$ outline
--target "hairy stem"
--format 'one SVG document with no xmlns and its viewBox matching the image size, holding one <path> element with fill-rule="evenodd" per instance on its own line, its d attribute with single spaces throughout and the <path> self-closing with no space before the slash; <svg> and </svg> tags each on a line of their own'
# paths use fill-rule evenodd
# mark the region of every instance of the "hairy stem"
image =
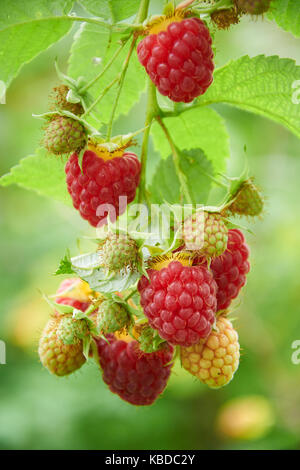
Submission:
<svg viewBox="0 0 300 470">
<path fill-rule="evenodd" d="M 74 15 L 67 15 L 65 16 L 57 16 L 53 17 L 55 18 L 77 22 L 84 22 L 101 26 L 111 29 L 115 31 L 123 31 L 127 29 L 132 29 L 133 31 L 137 31 L 143 29 L 143 25 L 141 24 L 142 22 L 135 21 L 133 24 L 126 23 L 112 24 L 100 19 L 96 18 L 88 17 L 83 17 Z M 41 19 L 49 20 L 49 16 Z"/>
<path fill-rule="evenodd" d="M 117 94 L 111 114 L 107 130 L 107 141 L 111 138 L 113 122 L 118 104 L 120 96 L 124 82 L 125 77 L 129 64 L 132 53 L 135 47 L 138 36 L 135 34 L 132 41 L 129 51 L 122 68 L 119 81 L 119 85 Z M 141 0 L 140 6 L 134 24 L 138 24 L 143 22 L 147 17 L 150 0 Z"/>
<path fill-rule="evenodd" d="M 140 203 L 147 201 L 146 184 L 146 170 L 148 150 L 149 137 L 150 133 L 151 125 L 155 116 L 159 115 L 159 110 L 157 102 L 156 91 L 155 86 L 149 78 L 148 81 L 148 99 L 147 104 L 145 126 L 145 130 L 142 143 L 141 152 L 141 175 L 140 180 L 138 202 Z"/>
<path fill-rule="evenodd" d="M 173 160 L 176 172 L 177 175 L 179 180 L 182 192 L 188 204 L 192 204 L 193 202 L 189 192 L 188 186 L 187 182 L 186 177 L 182 171 L 180 165 L 180 157 L 178 153 L 177 149 L 169 133 L 169 132 L 160 116 L 156 116 L 157 121 L 161 127 L 169 143 L 172 152 Z"/>
<path fill-rule="evenodd" d="M 129 64 L 130 58 L 135 47 L 136 39 L 138 38 L 134 37 L 133 39 L 128 53 L 122 68 L 121 73 L 118 80 L 118 90 L 115 99 L 111 114 L 108 125 L 107 132 L 107 139 L 108 141 L 111 137 L 113 123 L 116 111 L 121 93 L 125 77 Z"/>
<path fill-rule="evenodd" d="M 118 76 L 104 88 L 102 92 L 92 104 L 85 112 L 83 116 L 81 117 L 86 117 L 92 110 L 101 100 L 115 83 L 119 80 L 119 76 Z"/>
<path fill-rule="evenodd" d="M 134 24 L 138 24 L 143 23 L 143 21 L 147 18 L 150 0 L 141 0 L 139 8 Z"/>
<path fill-rule="evenodd" d="M 85 92 L 99 80 L 110 67 L 119 54 L 121 52 L 127 41 L 127 40 L 123 42 L 122 43 L 118 49 L 115 52 L 111 58 L 107 63 L 101 72 L 97 75 L 88 83 L 82 88 L 80 89 L 80 93 L 84 93 Z"/>
</svg>

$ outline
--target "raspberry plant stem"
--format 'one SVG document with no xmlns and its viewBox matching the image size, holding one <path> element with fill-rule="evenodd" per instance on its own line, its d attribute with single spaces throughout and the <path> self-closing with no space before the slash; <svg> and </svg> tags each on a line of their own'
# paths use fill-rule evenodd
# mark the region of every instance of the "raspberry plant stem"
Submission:
<svg viewBox="0 0 300 470">
<path fill-rule="evenodd" d="M 128 301 L 136 292 L 137 294 L 137 289 L 133 289 L 132 293 L 131 291 L 126 297 L 125 296 L 123 300 L 126 301 Z"/>
<path fill-rule="evenodd" d="M 159 115 L 159 110 L 157 102 L 156 90 L 155 86 L 152 81 L 148 78 L 148 91 L 147 95 L 148 97 L 146 113 L 145 127 L 146 127 L 143 138 L 141 152 L 141 172 L 139 190 L 138 202 L 141 203 L 145 200 L 148 204 L 148 198 L 146 190 L 146 170 L 148 150 L 148 145 L 151 125 L 155 116 Z"/>
<path fill-rule="evenodd" d="M 66 15 L 50 17 L 48 16 L 43 18 L 39 18 L 39 21 L 47 21 L 50 19 L 55 19 L 55 20 L 59 19 L 67 21 L 82 22 L 93 24 L 111 29 L 115 31 L 123 31 L 127 29 L 130 29 L 134 31 L 138 31 L 144 28 L 142 21 L 137 22 L 137 21 L 132 24 L 126 23 L 121 23 L 111 24 L 105 21 L 96 18 L 90 17 L 83 17 L 74 15 Z M 26 24 L 27 22 L 25 21 L 21 24 Z"/>
<path fill-rule="evenodd" d="M 129 51 L 122 68 L 119 80 L 119 85 L 117 94 L 111 114 L 107 130 L 107 140 L 111 139 L 112 127 L 115 114 L 118 104 L 123 85 L 125 77 L 129 64 L 130 59 L 133 51 L 135 47 L 138 35 L 134 34 L 132 42 Z M 150 0 L 141 0 L 139 9 L 135 20 L 134 25 L 137 25 L 143 22 L 147 17 Z"/>
<path fill-rule="evenodd" d="M 123 41 L 119 48 L 116 50 L 112 57 L 109 61 L 105 66 L 101 72 L 97 75 L 87 84 L 82 88 L 80 89 L 80 93 L 84 93 L 100 79 L 110 67 L 119 54 L 120 53 L 127 42 L 128 39 L 124 40 L 126 41 Z"/>
<path fill-rule="evenodd" d="M 170 135 L 168 130 L 160 116 L 156 116 L 157 121 L 161 127 L 169 143 L 172 152 L 173 160 L 176 172 L 177 175 L 179 180 L 182 192 L 188 204 L 193 204 L 193 202 L 189 191 L 187 182 L 186 177 L 182 171 L 181 172 L 180 163 L 180 156 L 174 143 Z"/>
<path fill-rule="evenodd" d="M 86 117 L 86 114 L 87 116 L 101 100 L 115 83 L 118 82 L 119 78 L 119 76 L 118 76 L 104 88 L 102 92 L 92 104 L 86 111 L 82 117 Z"/>
<path fill-rule="evenodd" d="M 129 64 L 130 59 L 133 51 L 135 47 L 135 45 L 137 38 L 138 37 L 134 36 L 129 51 L 122 68 L 120 75 L 118 79 L 118 89 L 114 104 L 112 110 L 108 125 L 107 132 L 107 140 L 110 140 L 111 136 L 113 123 L 115 114 L 118 104 L 123 85 L 125 77 Z"/>
</svg>

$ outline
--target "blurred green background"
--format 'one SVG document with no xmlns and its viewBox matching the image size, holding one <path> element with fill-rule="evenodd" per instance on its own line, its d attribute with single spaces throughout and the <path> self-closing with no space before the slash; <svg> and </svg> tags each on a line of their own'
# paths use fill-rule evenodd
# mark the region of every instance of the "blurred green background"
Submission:
<svg viewBox="0 0 300 470">
<path fill-rule="evenodd" d="M 240 337 L 242 352 L 240 367 L 232 383 L 220 391 L 211 391 L 177 366 L 164 396 L 152 407 L 139 409 L 125 403 L 107 389 L 96 366 L 90 363 L 72 377 L 60 379 L 53 377 L 39 364 L 37 352 L 38 337 L 50 312 L 39 292 L 54 293 L 60 280 L 52 276 L 67 246 L 76 254 L 78 237 L 88 234 L 90 230 L 75 211 L 15 186 L 0 189 L 0 302 L 0 339 L 7 343 L 7 365 L 0 365 L 0 449 L 258 449 L 300 449 L 300 366 L 292 363 L 292 342 L 300 339 L 300 282 L 299 278 L 300 236 L 299 203 L 300 141 L 282 127 L 264 119 L 226 106 L 215 106 L 225 119 L 231 139 L 232 155 L 228 170 L 231 175 L 237 175 L 244 166 L 245 151 L 253 175 L 265 193 L 266 205 L 264 217 L 250 226 L 255 234 L 246 236 L 252 250 L 252 269 L 240 300 L 235 303 L 233 315 Z M 23 157 L 32 153 L 41 140 L 41 121 L 32 118 L 32 114 L 47 110 L 48 92 L 57 82 L 53 64 L 58 54 L 61 66 L 66 65 L 73 29 L 70 35 L 24 68 L 7 93 L 7 105 L 0 105 L 0 175 L 4 174 Z M 245 19 L 229 32 L 217 32 L 216 37 L 216 61 L 218 66 L 242 55 L 273 54 L 294 58 L 300 65 L 300 42 L 268 21 Z M 142 127 L 144 110 L 141 104 L 126 117 L 119 118 L 115 132 L 128 132 Z M 152 174 L 158 157 L 151 148 L 148 171 Z"/>
</svg>

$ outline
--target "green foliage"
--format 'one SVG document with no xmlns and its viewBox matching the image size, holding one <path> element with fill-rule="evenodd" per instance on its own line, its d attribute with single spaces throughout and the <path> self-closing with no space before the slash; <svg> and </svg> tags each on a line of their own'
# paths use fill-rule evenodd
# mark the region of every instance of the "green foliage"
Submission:
<svg viewBox="0 0 300 470">
<path fill-rule="evenodd" d="M 81 5 L 85 7 L 87 11 L 88 11 L 94 15 L 102 18 L 111 20 L 112 23 L 115 23 L 124 19 L 128 18 L 136 13 L 140 4 L 140 0 L 126 0 L 128 1 L 120 0 L 80 0 Z"/>
<path fill-rule="evenodd" d="M 60 264 L 58 268 L 55 273 L 55 275 L 69 274 L 73 274 L 74 272 L 73 268 L 72 270 L 72 265 L 69 252 L 68 251 L 63 259 L 61 259 Z"/>
<path fill-rule="evenodd" d="M 32 0 L 24 2 L 23 0 L 8 0 L 0 3 L 0 79 L 8 85 L 21 69 L 22 65 L 30 61 L 38 54 L 63 37 L 69 30 L 72 24 L 67 16 L 73 3 L 71 0 L 55 0 L 50 2 L 46 0 Z"/>
<path fill-rule="evenodd" d="M 106 65 L 120 46 L 120 41 L 125 39 L 120 33 L 110 33 L 110 34 L 97 26 L 85 24 L 76 36 L 71 50 L 71 54 L 69 62 L 69 75 L 75 78 L 83 76 L 89 80 L 96 76 Z M 116 111 L 115 120 L 122 114 L 127 114 L 135 103 L 139 101 L 141 94 L 144 90 L 146 85 L 144 70 L 139 63 L 135 51 L 133 51 L 122 89 L 119 103 Z M 95 98 L 100 95 L 101 91 L 117 77 L 121 70 L 124 62 L 128 54 L 130 39 L 113 63 L 101 78 L 91 87 L 89 91 Z M 96 109 L 101 122 L 108 123 L 112 108 L 116 98 L 116 85 L 109 90 Z M 100 65 L 95 65 L 95 58 L 102 58 Z"/>
<path fill-rule="evenodd" d="M 224 122 L 221 116 L 213 110 L 207 107 L 203 108 L 198 108 L 187 109 L 178 116 L 165 118 L 164 122 L 171 136 L 177 147 L 181 150 L 188 150 L 198 148 L 202 149 L 208 159 L 212 164 L 215 171 L 223 172 L 226 167 L 226 160 L 229 156 L 230 152 L 229 145 L 229 139 Z M 170 147 L 160 126 L 155 122 L 151 130 L 155 148 L 160 153 L 162 158 L 166 158 L 170 153 Z"/>
<path fill-rule="evenodd" d="M 211 181 L 206 175 L 213 175 L 213 171 L 212 165 L 201 150 L 194 149 L 189 151 L 185 150 L 180 152 L 180 160 L 181 170 L 187 180 L 190 194 L 194 204 L 204 204 L 207 200 L 209 192 L 211 188 Z M 149 189 L 151 196 L 151 200 L 156 203 L 160 203 L 164 201 L 174 205 L 180 201 L 180 183 L 173 163 L 172 156 L 167 157 L 169 158 L 160 161 Z"/>
<path fill-rule="evenodd" d="M 300 137 L 300 118 L 299 107 L 293 103 L 292 99 L 294 94 L 293 83 L 300 78 L 300 66 L 297 66 L 293 60 L 289 59 L 281 59 L 276 56 L 267 57 L 263 55 L 252 58 L 245 56 L 230 62 L 226 65 L 216 70 L 213 84 L 203 96 L 197 100 L 199 105 L 203 106 L 214 103 L 226 103 L 244 110 L 250 111 L 273 120 L 283 125 Z"/>
<path fill-rule="evenodd" d="M 10 172 L 0 178 L 0 185 L 7 186 L 11 184 L 16 184 L 24 188 L 32 190 L 42 195 L 53 198 L 68 205 L 72 205 L 70 196 L 67 191 L 65 180 L 64 163 L 61 157 L 58 157 L 48 153 L 45 149 L 41 148 L 37 150 L 35 155 L 29 156 L 21 160 L 19 164 L 13 167 Z"/>
<path fill-rule="evenodd" d="M 299 447 L 299 417 L 295 411 L 300 405 L 298 389 L 300 368 L 291 362 L 292 344 L 300 327 L 298 311 L 299 299 L 298 293 L 299 225 L 296 217 L 299 197 L 299 174 L 298 141 L 283 130 L 279 132 L 267 121 L 259 120 L 259 130 L 255 114 L 261 114 L 282 124 L 299 136 L 298 105 L 291 106 L 292 82 L 299 79 L 298 68 L 290 61 L 264 57 L 265 62 L 274 60 L 273 71 L 258 70 L 251 76 L 253 66 L 260 58 L 247 59 L 243 65 L 245 82 L 235 67 L 242 58 L 216 71 L 214 86 L 199 100 L 199 104 L 225 103 L 256 113 L 243 116 L 237 108 L 230 110 L 233 142 L 243 139 L 252 130 L 262 137 L 251 141 L 251 167 L 268 191 L 268 206 L 263 227 L 255 229 L 257 236 L 252 242 L 251 264 L 254 268 L 248 278 L 248 286 L 242 297 L 234 306 L 233 317 L 239 316 L 237 323 L 241 344 L 246 351 L 236 380 L 217 394 L 208 392 L 198 382 L 190 380 L 177 363 L 165 396 L 149 409 L 134 409 L 113 395 L 97 375 L 97 366 L 90 365 L 79 374 L 61 383 L 42 373 L 35 355 L 38 328 L 35 322 L 43 316 L 37 286 L 48 292 L 55 292 L 57 278 L 48 275 L 66 244 L 75 242 L 74 224 L 66 222 L 64 216 L 45 200 L 25 192 L 21 199 L 15 191 L 3 191 L 1 231 L 3 249 L 0 265 L 2 272 L 0 290 L 2 313 L 0 320 L 1 338 L 7 343 L 9 355 L 14 361 L 14 367 L 1 367 L 2 386 L 0 405 L 0 448 L 61 449 L 131 449 L 182 448 L 199 449 L 237 448 L 242 449 L 290 449 Z M 264 396 L 276 411 L 276 426 L 266 437 L 249 441 L 225 438 L 215 426 L 223 405 L 233 398 L 254 393 Z M 36 155 L 25 159 L 0 181 L 3 187 L 13 182 L 46 195 L 70 202 L 66 189 L 62 161 L 39 150 Z M 2 135 L 2 162 L 6 166 L 19 149 L 30 148 L 35 138 L 28 111 L 22 82 L 17 82 L 11 95 L 13 105 L 0 106 Z M 155 201 L 179 199 L 179 184 L 167 143 L 161 139 L 164 160 L 160 161 L 152 184 Z M 39 11 L 44 15 L 54 6 L 60 16 L 59 6 L 72 2 L 54 1 L 4 1 L 0 2 L 0 30 L 14 23 L 16 14 L 25 21 Z M 296 0 L 274 0 L 269 16 L 275 19 L 280 26 L 299 37 L 299 14 Z M 94 77 L 104 65 L 90 67 L 89 42 L 77 63 L 79 75 Z M 37 88 L 37 97 L 53 79 L 36 61 L 33 66 L 38 78 L 31 86 Z M 214 156 L 201 142 L 197 143 L 207 156 L 208 173 L 214 174 Z M 94 47 L 103 47 L 97 42 L 98 32 L 107 37 L 111 30 L 95 26 Z M 232 42 L 225 37 L 221 45 L 227 55 L 231 53 Z M 6 65 L 3 61 L 3 42 L 0 42 L 0 81 Z M 180 143 L 171 130 L 173 117 L 163 119 L 180 149 Z M 179 138 L 185 141 L 182 150 L 190 147 L 185 127 Z M 129 123 L 136 129 L 144 125 L 134 115 Z M 190 185 L 203 186 L 199 170 Z M 5 50 L 5 61 L 10 61 L 9 53 L 16 54 L 13 46 Z M 24 108 L 27 114 L 19 120 L 11 118 Z M 279 44 L 285 36 L 274 33 L 273 40 Z M 123 5 L 131 5 L 130 1 L 118 0 L 119 13 Z M 230 169 L 239 171 L 238 162 L 233 158 Z M 107 7 L 108 2 L 95 0 L 95 6 Z M 244 31 L 249 40 L 249 52 L 253 51 L 249 31 Z M 273 160 L 261 158 L 262 148 Z M 66 274 L 68 262 L 67 256 L 61 266 Z M 92 92 L 96 97 L 101 87 L 96 84 Z M 18 149 L 5 143 L 18 141 Z M 86 71 L 79 62 L 86 59 Z M 217 132 L 211 136 L 218 144 Z M 16 139 L 19 124 L 23 129 Z M 204 197 L 200 194 L 196 196 L 201 203 Z M 209 110 L 199 105 L 196 110 Z M 180 114 L 186 117 L 192 110 Z M 54 218 L 57 226 L 52 231 Z M 154 124 L 153 135 L 158 130 Z M 186 168 L 182 159 L 182 171 Z M 263 289 L 264 295 L 256 295 Z M 101 105 L 98 109 L 101 120 Z"/>
<path fill-rule="evenodd" d="M 300 37 L 300 15 L 299 2 L 292 0 L 272 0 L 271 7 L 268 16 L 270 19 L 274 19 L 278 25 L 286 31 L 292 32 L 295 37 Z"/>
<path fill-rule="evenodd" d="M 108 274 L 106 270 L 100 267 L 100 258 L 99 253 L 90 253 L 92 254 L 81 255 L 71 259 L 73 271 L 82 279 L 87 282 L 92 290 L 103 293 L 110 293 L 121 292 L 129 288 L 137 282 L 141 275 L 136 271 L 128 271 L 120 273 Z"/>
</svg>

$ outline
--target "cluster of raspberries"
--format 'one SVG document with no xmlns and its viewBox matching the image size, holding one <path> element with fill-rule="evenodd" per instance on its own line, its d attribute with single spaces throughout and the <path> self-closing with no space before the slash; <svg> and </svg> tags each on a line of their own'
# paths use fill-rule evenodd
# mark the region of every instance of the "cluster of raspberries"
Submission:
<svg viewBox="0 0 300 470">
<path fill-rule="evenodd" d="M 134 200 L 140 180 L 141 166 L 136 155 L 127 151 L 122 145 L 113 151 L 93 138 L 84 119 L 85 115 L 83 107 L 80 103 L 75 104 L 68 102 L 69 90 L 67 86 L 63 85 L 55 88 L 52 98 L 51 113 L 47 114 L 43 143 L 45 148 L 54 155 L 68 155 L 69 159 L 65 167 L 67 188 L 72 200 L 74 208 L 79 211 L 80 215 L 94 227 L 98 227 L 108 223 L 109 218 L 112 222 L 125 211 L 127 205 Z M 173 12 L 171 16 L 164 15 L 157 19 L 144 30 L 145 37 L 139 42 L 137 49 L 138 58 L 161 94 L 167 96 L 175 102 L 189 102 L 206 91 L 212 82 L 214 68 L 211 36 L 207 26 L 199 18 L 185 18 L 185 13 L 181 10 Z"/>
<path fill-rule="evenodd" d="M 181 364 L 189 372 L 211 388 L 219 388 L 229 383 L 238 367 L 240 351 L 237 332 L 228 318 L 228 308 L 246 282 L 246 276 L 250 269 L 248 248 L 241 230 L 228 228 L 227 215 L 259 215 L 262 209 L 262 200 L 252 180 L 248 180 L 235 189 L 221 212 L 197 211 L 183 222 L 179 229 L 181 245 L 177 250 L 167 255 L 152 257 L 144 268 L 140 242 L 131 239 L 129 234 L 119 233 L 110 234 L 98 248 L 101 265 L 109 275 L 126 271 L 143 272 L 137 286 L 138 302 L 131 291 L 123 301 L 122 294 L 104 296 L 91 290 L 86 282 L 79 279 L 64 280 L 56 294 L 54 311 L 42 334 L 39 345 L 39 353 L 42 364 L 54 375 L 65 376 L 81 368 L 91 356 L 95 358 L 103 377 L 110 390 L 129 403 L 136 405 L 151 405 L 162 394 L 170 377 L 176 349 L 180 354 Z M 65 168 L 67 188 L 75 208 L 92 226 L 98 227 L 116 219 L 135 198 L 141 175 L 141 165 L 137 155 L 127 151 L 122 138 L 120 145 L 91 138 L 85 122 L 83 105 L 68 103 L 68 88 L 64 86 L 56 90 L 56 114 L 51 112 L 45 132 L 44 144 L 48 151 L 56 155 L 69 154 Z M 214 66 L 211 36 L 205 23 L 197 18 L 185 18 L 184 13 L 175 11 L 173 16 L 163 16 L 148 25 L 137 48 L 138 59 L 161 94 L 176 102 L 188 103 L 204 93 L 212 83 Z M 143 312 L 144 322 L 135 322 Z"/>
<path fill-rule="evenodd" d="M 206 257 L 200 255 L 193 258 L 193 264 L 187 263 L 184 250 L 165 257 L 153 257 L 147 276 L 142 276 L 138 284 L 141 306 L 148 321 L 147 326 L 148 342 L 154 341 L 155 332 L 159 341 L 158 346 L 150 350 L 143 347 L 142 335 L 138 334 L 128 335 L 128 326 L 132 320 L 124 304 L 106 300 L 99 294 L 92 292 L 87 283 L 78 279 L 68 279 L 63 282 L 57 292 L 56 302 L 83 312 L 88 312 L 95 296 L 100 306 L 89 315 L 90 320 L 101 329 L 102 334 L 90 328 L 82 317 L 78 320 L 72 313 L 60 315 L 56 310 L 46 326 L 40 340 L 39 351 L 41 362 L 52 373 L 59 376 L 65 376 L 77 370 L 86 363 L 87 357 L 83 353 L 85 338 L 90 335 L 96 351 L 104 382 L 108 385 L 111 391 L 130 403 L 136 405 L 150 405 L 159 397 L 166 387 L 173 366 L 174 347 L 179 345 L 182 366 L 201 381 L 210 387 L 217 388 L 227 384 L 232 378 L 238 366 L 239 360 L 239 349 L 238 336 L 227 316 L 227 308 L 245 283 L 246 275 L 250 268 L 248 259 L 249 251 L 242 232 L 236 228 L 226 233 L 227 247 L 221 255 L 211 258 L 210 267 Z M 123 235 L 119 241 L 114 235 L 106 243 L 113 249 L 114 242 L 116 251 L 120 245 L 126 253 L 126 239 Z M 133 253 L 133 243 L 131 239 L 128 243 L 129 253 Z M 101 249 L 106 250 L 105 244 Z"/>
</svg>

